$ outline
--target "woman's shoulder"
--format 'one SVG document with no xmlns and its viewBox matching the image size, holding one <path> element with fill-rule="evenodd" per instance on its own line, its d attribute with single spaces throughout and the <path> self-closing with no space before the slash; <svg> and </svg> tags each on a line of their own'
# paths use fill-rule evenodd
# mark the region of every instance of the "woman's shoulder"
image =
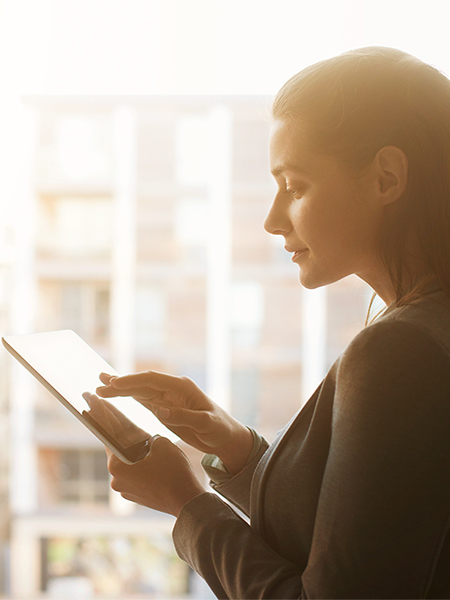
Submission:
<svg viewBox="0 0 450 600">
<path fill-rule="evenodd" d="M 391 329 L 400 328 L 408 328 L 418 334 L 420 330 L 425 335 L 431 336 L 439 344 L 446 348 L 450 353 L 450 298 L 440 288 L 417 299 L 409 304 L 389 310 L 374 325 L 381 323 L 389 324 Z"/>
<path fill-rule="evenodd" d="M 373 378 L 384 377 L 391 373 L 397 379 L 402 372 L 408 373 L 412 376 L 419 373 L 423 374 L 433 364 L 433 373 L 437 364 L 450 372 L 450 299 L 442 292 L 436 292 L 425 296 L 411 304 L 389 310 L 386 314 L 364 329 L 354 338 L 341 357 L 339 367 L 339 372 L 372 374 Z"/>
<path fill-rule="evenodd" d="M 359 415 L 371 419 L 378 415 L 384 419 L 388 415 L 393 419 L 404 410 L 407 414 L 416 415 L 419 420 L 431 419 L 432 414 L 439 415 L 446 427 L 450 426 L 450 303 L 440 305 L 428 298 L 423 302 L 393 310 L 360 332 L 346 349 L 339 361 L 336 376 L 335 411 L 344 414 Z"/>
<path fill-rule="evenodd" d="M 395 343 L 401 346 L 408 346 L 411 342 L 428 340 L 429 343 L 439 346 L 450 354 L 450 298 L 440 289 L 419 298 L 409 304 L 398 307 L 388 308 L 383 315 L 360 332 L 349 346 L 350 349 L 355 342 L 357 346 L 361 343 L 384 347 L 389 343 Z"/>
</svg>

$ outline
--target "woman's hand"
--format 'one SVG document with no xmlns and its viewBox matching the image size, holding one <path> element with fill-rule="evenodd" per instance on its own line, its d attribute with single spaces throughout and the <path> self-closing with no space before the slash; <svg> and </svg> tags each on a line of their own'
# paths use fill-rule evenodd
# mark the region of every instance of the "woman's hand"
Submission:
<svg viewBox="0 0 450 600">
<path fill-rule="evenodd" d="M 135 374 L 115 377 L 102 373 L 100 379 L 105 385 L 97 389 L 97 394 L 104 398 L 120 396 L 132 396 L 155 414 L 162 423 L 185 442 L 203 452 L 215 454 L 223 461 L 228 471 L 232 474 L 239 472 L 245 464 L 251 451 L 253 443 L 253 436 L 247 428 L 216 404 L 189 378 L 174 376 L 153 371 L 148 371 Z"/>
<path fill-rule="evenodd" d="M 188 501 L 205 492 L 205 490 L 197 478 L 186 455 L 174 444 L 164 437 L 154 436 L 151 441 L 150 450 L 146 457 L 137 463 L 130 465 L 123 463 L 107 448 L 108 462 L 108 468 L 112 476 L 111 487 L 126 499 L 150 508 L 173 515 L 178 518 L 180 510 Z"/>
</svg>

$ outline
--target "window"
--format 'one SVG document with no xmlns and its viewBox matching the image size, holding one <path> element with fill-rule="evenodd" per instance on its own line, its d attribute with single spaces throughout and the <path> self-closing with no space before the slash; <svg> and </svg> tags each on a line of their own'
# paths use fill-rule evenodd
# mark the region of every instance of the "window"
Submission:
<svg viewBox="0 0 450 600">
<path fill-rule="evenodd" d="M 258 345 L 260 338 L 264 312 L 264 293 L 261 285 L 255 282 L 250 281 L 233 283 L 231 289 L 231 316 L 232 338 L 234 345 L 238 347 L 249 347 Z"/>
<path fill-rule="evenodd" d="M 56 116 L 54 123 L 54 148 L 60 175 L 70 181 L 90 181 L 102 180 L 108 177 L 111 173 L 112 160 L 109 145 L 109 124 L 107 118 L 101 115 L 86 115 L 74 113 Z"/>
<path fill-rule="evenodd" d="M 74 329 L 78 334 L 94 343 L 97 342 L 104 342 L 109 334 L 109 311 L 110 297 L 109 290 L 102 286 L 86 283 L 63 283 L 61 286 L 61 328 L 65 328 Z"/>
<path fill-rule="evenodd" d="M 40 299 L 38 310 L 39 320 L 39 326 L 42 330 L 65 329 L 72 329 L 93 345 L 104 345 L 108 342 L 110 333 L 110 291 L 107 283 L 92 281 L 59 281 L 44 281 L 39 285 Z"/>
<path fill-rule="evenodd" d="M 103 503 L 108 502 L 109 496 L 109 475 L 106 466 L 106 457 L 103 451 L 73 450 L 63 450 L 61 454 L 58 472 L 61 502 L 66 503 L 73 502 L 83 504 L 88 504 L 101 502 Z"/>
<path fill-rule="evenodd" d="M 195 199 L 187 198 L 178 200 L 176 205 L 175 220 L 175 230 L 177 238 L 181 243 L 188 245 L 198 245 L 205 244 L 207 240 L 208 224 L 208 202 L 204 199 Z"/>
<path fill-rule="evenodd" d="M 188 186 L 203 186 L 208 183 L 209 169 L 209 124 L 207 118 L 201 115 L 184 116 L 177 124 L 176 137 L 176 179 L 180 184 Z"/>
<path fill-rule="evenodd" d="M 57 258 L 66 257 L 80 258 L 87 257 L 105 258 L 109 256 L 112 238 L 112 200 L 107 197 L 83 196 L 52 196 L 48 197 L 42 197 L 39 206 L 39 221 L 37 247 L 39 253 L 42 258 L 53 257 Z"/>
<path fill-rule="evenodd" d="M 182 198 L 177 203 L 175 207 L 174 223 L 176 238 L 181 247 L 181 254 L 187 261 L 196 264 L 206 264 L 206 250 L 207 238 L 210 226 L 208 221 L 209 215 L 209 207 L 206 199 Z"/>
<path fill-rule="evenodd" d="M 232 402 L 231 411 L 234 417 L 246 425 L 252 427 L 256 427 L 258 422 L 258 399 L 260 395 L 260 375 L 259 370 L 255 367 L 249 367 L 245 368 L 234 368 L 231 377 L 231 394 Z"/>
<path fill-rule="evenodd" d="M 146 284 L 138 284 L 136 292 L 136 327 L 135 331 L 137 352 L 140 358 L 144 358 L 161 349 L 164 343 L 164 338 L 166 315 L 166 305 L 165 296 L 162 290 L 157 286 Z"/>
<path fill-rule="evenodd" d="M 234 179 L 236 184 L 245 185 L 251 184 L 255 185 L 265 185 L 270 184 L 270 174 L 268 152 L 268 148 L 270 124 L 259 117 L 256 119 L 250 115 L 241 117 L 235 121 L 233 129 L 233 136 L 234 140 L 233 149 L 233 167 Z"/>
<path fill-rule="evenodd" d="M 46 591 L 50 598 L 183 598 L 187 597 L 190 577 L 188 566 L 178 558 L 173 547 L 169 530 L 163 532 L 157 530 L 150 535 L 122 535 L 115 533 L 105 536 L 71 538 L 66 536 L 54 537 L 44 539 L 41 546 L 42 568 L 42 591 Z"/>
<path fill-rule="evenodd" d="M 41 475 L 40 482 L 40 503 L 45 507 L 60 505 L 89 505 L 98 504 L 109 505 L 109 475 L 106 464 L 106 456 L 104 450 L 82 449 L 39 448 L 39 467 Z"/>
<path fill-rule="evenodd" d="M 164 183 L 171 183 L 174 178 L 175 150 L 175 129 L 173 119 L 164 113 L 164 111 L 159 111 L 160 114 L 140 115 L 138 123 L 137 136 L 138 153 L 137 162 L 138 179 L 141 184 L 152 185 Z"/>
</svg>

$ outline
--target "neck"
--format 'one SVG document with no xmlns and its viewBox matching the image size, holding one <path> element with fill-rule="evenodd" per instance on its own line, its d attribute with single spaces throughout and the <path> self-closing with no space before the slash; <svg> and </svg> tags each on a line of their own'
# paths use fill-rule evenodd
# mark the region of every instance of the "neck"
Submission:
<svg viewBox="0 0 450 600">
<path fill-rule="evenodd" d="M 395 285 L 393 280 L 388 270 L 380 260 L 376 261 L 372 266 L 373 268 L 362 274 L 355 273 L 366 282 L 383 301 L 388 306 L 406 296 L 410 294 L 413 290 L 420 289 L 432 281 L 436 281 L 436 276 L 427 268 L 423 260 L 413 259 L 407 266 L 405 263 L 402 275 L 401 286 Z M 400 286 L 401 293 L 397 290 Z"/>
<path fill-rule="evenodd" d="M 371 279 L 360 277 L 371 286 L 374 291 L 382 300 L 388 306 L 398 301 L 402 298 L 405 298 L 416 291 L 419 294 L 425 290 L 430 283 L 437 283 L 437 277 L 432 273 L 425 271 L 413 277 L 409 274 L 405 276 L 401 286 L 401 294 L 397 293 L 396 287 L 393 283 L 391 277 L 386 273 L 376 279 L 372 278 Z"/>
</svg>

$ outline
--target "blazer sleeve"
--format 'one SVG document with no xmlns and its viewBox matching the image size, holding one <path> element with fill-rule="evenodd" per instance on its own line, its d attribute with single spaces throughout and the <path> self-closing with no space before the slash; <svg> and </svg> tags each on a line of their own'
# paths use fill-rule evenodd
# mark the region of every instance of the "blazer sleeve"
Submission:
<svg viewBox="0 0 450 600">
<path fill-rule="evenodd" d="M 174 540 L 177 551 L 208 583 L 218 598 L 406 598 L 425 597 L 429 590 L 440 549 L 448 532 L 450 511 L 450 365 L 448 354 L 425 330 L 405 322 L 384 321 L 367 328 L 352 343 L 342 357 L 337 376 L 330 447 L 319 499 L 309 560 L 304 571 L 270 548 L 258 533 L 217 496 L 206 493 L 194 499 L 183 508 L 174 529 Z"/>
<path fill-rule="evenodd" d="M 174 542 L 178 555 L 203 577 L 217 598 L 223 599 L 288 598 L 296 598 L 301 587 L 301 574 L 295 565 L 285 560 L 265 543 L 251 526 L 235 513 L 233 509 L 214 493 L 204 493 L 187 503 L 180 512 L 173 531 Z"/>
<path fill-rule="evenodd" d="M 250 492 L 254 471 L 259 461 L 269 445 L 266 440 L 255 431 L 249 428 L 253 436 L 253 447 L 246 464 L 242 470 L 235 475 L 230 475 L 221 461 L 217 456 L 206 454 L 201 464 L 210 478 L 210 486 L 231 502 L 246 515 L 249 516 Z"/>
</svg>

